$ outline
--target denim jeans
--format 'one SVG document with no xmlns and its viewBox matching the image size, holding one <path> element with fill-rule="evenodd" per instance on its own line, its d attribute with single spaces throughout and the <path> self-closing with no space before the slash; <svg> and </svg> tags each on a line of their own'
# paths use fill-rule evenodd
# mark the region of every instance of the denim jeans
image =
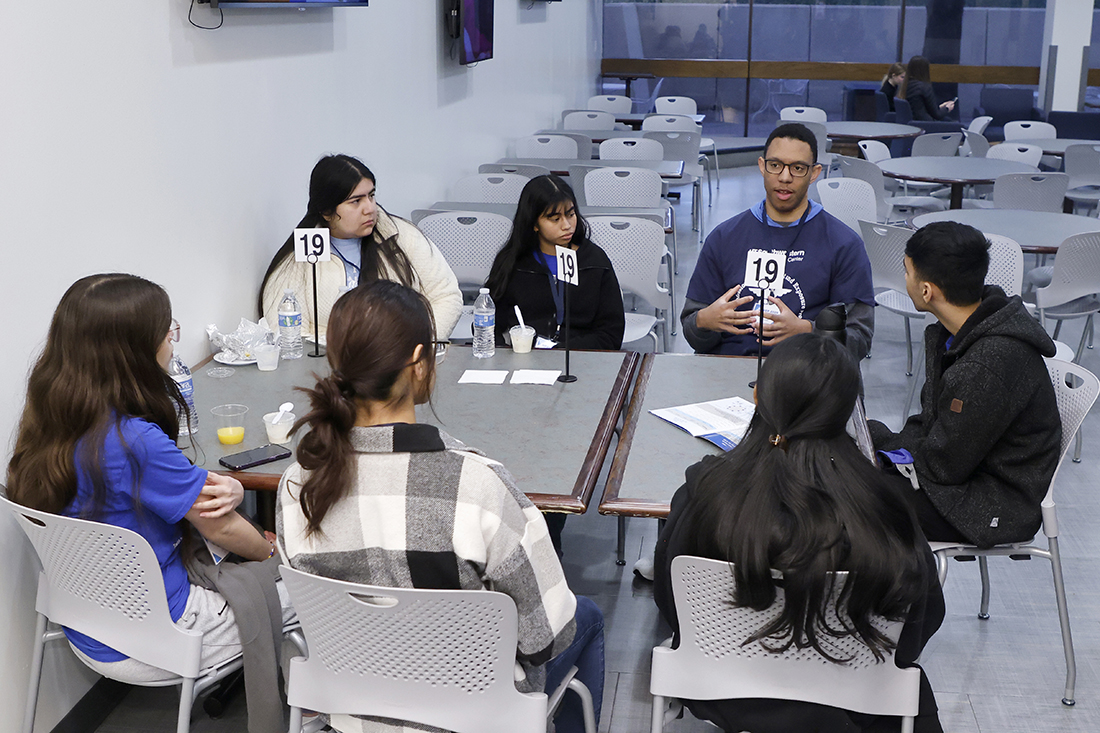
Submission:
<svg viewBox="0 0 1100 733">
<path fill-rule="evenodd" d="M 572 644 L 562 653 L 546 664 L 547 676 L 546 690 L 549 695 L 559 686 L 568 671 L 575 665 L 578 669 L 576 679 L 583 683 L 591 693 L 594 705 L 597 727 L 600 716 L 604 683 L 604 624 L 602 612 L 591 599 L 577 595 L 577 608 L 575 613 L 576 633 Z M 555 720 L 555 733 L 583 733 L 584 729 L 581 703 L 579 697 L 570 691 L 565 694 Z"/>
</svg>

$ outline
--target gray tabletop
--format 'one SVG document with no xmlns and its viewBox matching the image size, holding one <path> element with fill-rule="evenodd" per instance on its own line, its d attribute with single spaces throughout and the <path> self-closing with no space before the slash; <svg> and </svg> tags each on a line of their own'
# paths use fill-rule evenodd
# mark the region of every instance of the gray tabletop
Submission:
<svg viewBox="0 0 1100 733">
<path fill-rule="evenodd" d="M 671 223 L 668 208 L 618 207 L 580 206 L 579 211 L 583 217 L 604 216 L 632 216 L 649 219 L 669 228 Z M 515 204 L 503 204 L 472 202 L 436 201 L 427 210 L 432 212 L 447 211 L 468 211 L 492 213 L 504 216 L 510 219 L 514 219 L 516 208 Z M 418 219 L 414 215 L 413 222 L 418 224 Z"/>
<path fill-rule="evenodd" d="M 1009 144 L 1019 143 L 1037 146 L 1042 148 L 1045 155 L 1063 156 L 1067 147 L 1080 144 L 1091 145 L 1100 145 L 1100 140 L 1049 138 L 1043 139 L 1033 138 L 1031 139 L 1016 139 L 1009 141 L 1005 141 Z"/>
<path fill-rule="evenodd" d="M 998 209 L 960 209 L 919 215 L 912 220 L 917 228 L 936 221 L 954 221 L 970 225 L 985 233 L 1002 235 L 1017 241 L 1025 252 L 1053 252 L 1068 237 L 1080 233 L 1100 231 L 1100 220 L 1090 217 L 1059 213 Z"/>
<path fill-rule="evenodd" d="M 603 167 L 620 167 L 624 165 L 623 160 L 575 159 L 510 158 L 501 158 L 495 163 L 505 165 L 537 165 L 547 168 L 557 175 L 567 177 L 569 165 L 581 165 Z M 646 168 L 657 171 L 662 178 L 675 179 L 682 178 L 684 161 L 658 161 L 632 160 L 628 163 L 631 167 Z"/>
<path fill-rule="evenodd" d="M 564 369 L 563 351 L 534 351 L 523 356 L 508 349 L 498 349 L 493 359 L 475 360 L 469 347 L 452 346 L 445 362 L 438 369 L 432 407 L 418 407 L 418 420 L 436 425 L 467 444 L 502 462 L 512 473 L 518 484 L 541 508 L 580 513 L 586 509 L 639 355 L 620 352 L 572 352 L 571 372 L 579 376 L 577 383 L 548 386 L 457 384 L 465 370 Z M 328 359 L 305 357 L 299 360 L 283 360 L 275 372 L 260 372 L 254 365 L 236 367 L 233 376 L 218 380 L 207 375 L 208 370 L 222 365 L 211 363 L 194 370 L 195 398 L 200 420 L 197 444 L 196 464 L 211 470 L 226 470 L 217 463 L 219 458 L 268 443 L 261 416 L 285 401 L 294 402 L 299 418 L 306 412 L 308 401 L 295 387 L 313 385 L 313 374 L 326 375 L 329 371 Z M 218 444 L 210 411 L 216 405 L 235 402 L 249 406 L 243 443 L 231 447 Z M 247 488 L 273 490 L 292 458 L 235 474 Z"/>
<path fill-rule="evenodd" d="M 950 184 L 970 184 L 993 183 L 998 176 L 1013 173 L 1037 172 L 1038 168 L 1017 162 L 998 159 L 975 157 L 918 156 L 912 157 L 893 158 L 881 161 L 878 164 L 884 174 L 896 178 Z"/>
<path fill-rule="evenodd" d="M 872 139 L 881 140 L 919 136 L 924 131 L 918 127 L 902 124 L 867 121 L 835 121 L 826 123 L 826 132 L 828 137 L 863 140 L 864 139 Z"/>
<path fill-rule="evenodd" d="M 656 113 L 624 113 L 620 114 L 616 114 L 615 121 L 621 123 L 639 127 L 646 118 L 652 116 L 656 116 Z M 696 123 L 701 123 L 706 116 L 702 114 L 695 114 L 692 117 Z"/>
<path fill-rule="evenodd" d="M 753 358 L 712 356 L 688 354 L 647 354 L 643 359 L 631 398 L 621 438 L 613 457 L 605 492 L 599 506 L 600 513 L 629 516 L 657 517 L 666 516 L 672 495 L 683 483 L 685 469 L 705 456 L 722 452 L 716 446 L 650 414 L 649 410 L 738 396 L 751 401 L 753 397 L 749 382 L 755 379 L 757 361 Z"/>
</svg>

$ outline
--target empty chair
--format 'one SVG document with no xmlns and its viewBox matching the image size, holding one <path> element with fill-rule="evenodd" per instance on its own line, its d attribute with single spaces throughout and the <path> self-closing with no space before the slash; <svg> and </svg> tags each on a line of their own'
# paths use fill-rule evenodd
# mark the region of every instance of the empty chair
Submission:
<svg viewBox="0 0 1100 733">
<path fill-rule="evenodd" d="M 886 179 L 877 165 L 869 161 L 845 156 L 837 156 L 843 177 L 862 180 L 871 185 L 875 195 L 877 206 L 877 215 L 876 220 L 882 223 L 888 223 L 897 216 L 904 217 L 914 212 L 923 211 L 941 211 L 946 209 L 946 203 L 939 199 L 929 196 L 902 196 L 888 197 Z M 820 184 L 818 188 L 820 194 Z"/>
<path fill-rule="evenodd" d="M 1042 148 L 1034 145 L 1006 142 L 991 146 L 986 155 L 987 158 L 1009 160 L 1037 167 L 1042 157 Z"/>
<path fill-rule="evenodd" d="M 956 155 L 963 136 L 961 132 L 955 133 L 933 133 L 923 134 L 914 139 L 911 153 L 913 157 L 924 156 L 935 156 L 948 157 Z"/>
<path fill-rule="evenodd" d="M 1079 362 L 1088 337 L 1092 332 L 1094 316 L 1100 309 L 1100 231 L 1070 236 L 1060 245 L 1052 267 L 1050 284 L 1034 290 L 1035 303 L 1039 310 L 1041 321 L 1050 318 L 1058 321 L 1052 337 L 1057 340 L 1063 320 L 1086 318 L 1080 342 L 1076 350 L 1076 357 Z"/>
<path fill-rule="evenodd" d="M 858 144 L 866 160 L 876 164 L 883 160 L 891 159 L 891 153 L 889 147 L 882 142 L 877 140 L 861 140 Z"/>
<path fill-rule="evenodd" d="M 697 102 L 689 97 L 677 97 L 665 96 L 655 100 L 655 111 L 659 116 L 667 114 L 693 116 L 698 114 Z M 713 158 L 713 164 L 716 176 L 716 187 L 720 189 L 721 182 L 717 150 L 715 140 L 709 137 L 703 137 L 700 142 L 701 150 L 705 152 L 709 151 Z"/>
<path fill-rule="evenodd" d="M 431 214 L 418 221 L 418 227 L 435 244 L 454 273 L 461 287 L 468 289 L 479 289 L 486 280 L 495 256 L 511 234 L 512 221 L 503 215 L 480 212 L 448 211 Z"/>
<path fill-rule="evenodd" d="M 985 131 L 992 119 L 992 117 L 987 115 L 983 115 L 974 118 L 966 129 L 970 132 L 984 136 Z"/>
<path fill-rule="evenodd" d="M 780 112 L 780 119 L 784 121 L 805 122 L 813 122 L 823 124 L 827 122 L 827 113 L 822 109 L 814 107 L 785 107 Z"/>
<path fill-rule="evenodd" d="M 1068 174 L 1058 173 L 1017 173 L 999 176 L 994 183 L 993 192 L 993 203 L 996 208 L 1038 211 L 1061 212 L 1066 194 L 1069 178 Z"/>
<path fill-rule="evenodd" d="M 560 135 L 535 135 L 516 140 L 516 156 L 520 158 L 571 159 L 579 159 L 577 142 L 571 137 Z"/>
<path fill-rule="evenodd" d="M 514 204 L 518 203 L 520 193 L 530 178 L 521 175 L 508 173 L 481 173 L 465 177 L 456 182 L 453 188 L 453 201 L 468 202 Z"/>
<path fill-rule="evenodd" d="M 647 117 L 642 124 L 642 131 L 696 132 L 700 133 L 700 155 L 702 160 L 711 161 L 702 152 L 705 147 L 711 148 L 714 155 L 713 159 L 716 172 L 717 172 L 717 155 L 714 141 L 709 138 L 702 138 L 702 126 L 691 117 L 686 115 L 666 114 L 655 114 Z M 710 168 L 706 170 L 708 183 L 708 194 L 712 195 L 710 188 Z"/>
<path fill-rule="evenodd" d="M 550 169 L 543 166 L 528 164 L 481 164 L 478 170 L 479 173 L 509 173 L 523 176 L 529 179 L 543 175 L 550 175 Z"/>
<path fill-rule="evenodd" d="M 1017 120 L 1008 122 L 1004 126 L 1004 138 L 1006 142 L 1023 139 L 1057 139 L 1057 131 L 1054 125 L 1041 121 Z"/>
<path fill-rule="evenodd" d="M 910 319 L 924 320 L 924 313 L 917 311 L 907 293 L 904 270 L 904 258 L 905 246 L 913 230 L 895 226 L 875 224 L 869 221 L 859 221 L 860 229 L 872 269 L 872 281 L 876 292 L 875 299 L 877 304 L 904 317 L 907 357 L 906 376 L 912 376 L 913 356 Z"/>
<path fill-rule="evenodd" d="M 629 114 L 632 110 L 632 101 L 629 97 L 614 95 L 599 95 L 588 98 L 587 106 L 587 110 L 595 110 L 607 112 L 614 115 L 625 114 Z"/>
<path fill-rule="evenodd" d="M 599 143 L 599 159 L 614 160 L 664 160 L 664 149 L 659 141 L 642 138 L 611 138 Z"/>
<path fill-rule="evenodd" d="M 615 115 L 611 113 L 597 110 L 589 110 L 572 112 L 566 115 L 563 121 L 563 127 L 567 130 L 612 130 L 616 129 Z"/>
<path fill-rule="evenodd" d="M 959 155 L 963 157 L 985 157 L 990 147 L 988 140 L 983 135 L 967 130 L 963 131 L 964 138 L 959 150 Z"/>
<path fill-rule="evenodd" d="M 683 185 L 691 185 L 693 193 L 692 222 L 694 230 L 701 231 L 701 219 L 702 213 L 700 197 L 701 191 L 700 180 L 703 174 L 702 166 L 698 162 L 698 157 L 700 134 L 695 132 L 645 131 L 644 138 L 658 141 L 662 144 L 664 152 L 664 160 L 684 162 L 683 176 L 679 180 L 673 179 L 668 182 L 670 186 Z"/>
<path fill-rule="evenodd" d="M 872 185 L 865 181 L 854 178 L 834 178 L 817 182 L 817 190 L 820 201 L 825 210 L 840 220 L 858 233 L 860 228 L 859 220 L 878 221 L 878 203 Z"/>
<path fill-rule="evenodd" d="M 1064 172 L 1070 176 L 1066 197 L 1076 204 L 1084 205 L 1096 209 L 1100 196 L 1100 142 L 1093 144 L 1078 144 L 1067 146 L 1064 157 Z"/>
<path fill-rule="evenodd" d="M 660 174 L 650 169 L 623 167 L 621 168 L 593 168 L 586 173 L 583 180 L 585 199 L 589 206 L 656 208 L 662 207 L 664 203 L 661 195 L 662 185 Z"/>
<path fill-rule="evenodd" d="M 985 283 L 998 286 L 1009 296 L 1020 295 L 1022 291 L 1023 271 L 1023 253 L 1021 247 L 1015 240 L 1001 235 L 991 234 L 986 234 L 986 239 L 990 242 L 989 255 L 989 263 Z"/>
</svg>

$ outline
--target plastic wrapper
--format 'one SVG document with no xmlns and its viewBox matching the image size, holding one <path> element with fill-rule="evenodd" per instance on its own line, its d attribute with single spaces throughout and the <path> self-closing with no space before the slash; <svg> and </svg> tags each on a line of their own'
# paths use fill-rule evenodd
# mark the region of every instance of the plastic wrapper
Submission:
<svg viewBox="0 0 1100 733">
<path fill-rule="evenodd" d="M 246 361 L 255 359 L 254 347 L 264 344 L 276 344 L 275 335 L 263 319 L 258 323 L 242 318 L 236 330 L 230 333 L 223 333 L 217 330 L 216 324 L 207 325 L 206 332 L 211 343 L 228 361 Z"/>
</svg>

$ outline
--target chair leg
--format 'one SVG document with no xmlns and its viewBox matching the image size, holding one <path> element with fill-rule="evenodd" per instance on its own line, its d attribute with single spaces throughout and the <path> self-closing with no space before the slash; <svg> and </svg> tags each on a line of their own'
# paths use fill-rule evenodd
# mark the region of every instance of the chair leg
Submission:
<svg viewBox="0 0 1100 733">
<path fill-rule="evenodd" d="M 906 377 L 913 377 L 913 354 L 911 334 L 910 318 L 904 317 L 907 358 Z"/>
<path fill-rule="evenodd" d="M 625 550 L 626 528 L 626 516 L 617 516 L 617 523 L 616 558 L 616 565 L 621 566 L 625 566 Z"/>
<path fill-rule="evenodd" d="M 987 557 L 983 556 L 978 557 L 982 591 L 979 614 L 978 618 L 984 620 L 989 618 L 988 608 L 989 604 L 990 588 Z"/>
<path fill-rule="evenodd" d="M 291 706 L 290 711 L 290 725 L 289 723 L 288 733 L 301 733 L 302 727 L 302 719 L 303 715 L 300 707 Z"/>
<path fill-rule="evenodd" d="M 1075 438 L 1075 444 L 1074 453 L 1072 459 L 1074 463 L 1081 463 L 1082 435 L 1082 428 L 1078 428 Z"/>
<path fill-rule="evenodd" d="M 1083 330 L 1077 351 L 1074 357 L 1074 363 L 1080 363 L 1083 351 L 1086 345 L 1086 341 L 1091 338 L 1089 333 L 1091 322 L 1087 320 Z M 1061 325 L 1061 321 L 1059 321 L 1059 326 Z M 1055 332 L 1057 335 L 1057 327 Z"/>
<path fill-rule="evenodd" d="M 597 726 L 595 718 L 593 698 L 589 689 L 581 682 L 574 678 L 569 681 L 568 688 L 578 695 L 581 701 L 582 707 L 582 713 L 585 733 L 597 733 Z"/>
<path fill-rule="evenodd" d="M 1093 337 L 1094 329 L 1093 318 L 1093 314 L 1090 314 L 1087 318 L 1086 322 L 1086 326 L 1088 333 L 1088 342 L 1087 349 L 1093 349 Z"/>
<path fill-rule="evenodd" d="M 939 584 L 943 587 L 945 583 L 948 573 L 949 566 L 948 568 L 949 559 L 945 553 L 937 552 L 935 556 L 937 568 L 937 572 Z"/>
<path fill-rule="evenodd" d="M 652 695 L 651 725 L 651 733 L 663 733 L 665 712 L 668 704 L 666 698 L 662 696 Z"/>
<path fill-rule="evenodd" d="M 1075 704 L 1074 695 L 1075 691 L 1076 667 L 1064 581 L 1060 559 L 1060 552 L 1057 537 L 1048 537 L 1048 542 L 1055 590 L 1067 669 L 1065 694 L 1061 702 L 1069 707 Z"/>
<path fill-rule="evenodd" d="M 1052 337 L 1053 340 L 1057 340 L 1059 335 L 1061 326 L 1063 321 L 1060 319 L 1056 321 L 1055 328 Z"/>
<path fill-rule="evenodd" d="M 714 160 L 714 165 L 716 181 L 716 189 L 720 191 L 720 175 L 719 156 L 717 152 L 716 141 L 712 149 Z"/>
<path fill-rule="evenodd" d="M 23 733 L 32 733 L 34 724 L 44 650 L 47 619 L 45 615 L 39 613 L 37 616 L 26 704 L 23 723 Z"/>
<path fill-rule="evenodd" d="M 901 729 L 901 733 L 913 733 L 915 724 L 915 718 L 906 716 L 902 718 Z"/>
<path fill-rule="evenodd" d="M 195 692 L 194 694 L 195 680 L 191 678 L 183 678 L 180 693 L 180 700 L 177 724 L 177 733 L 188 733 L 192 708 L 194 704 Z"/>
</svg>

